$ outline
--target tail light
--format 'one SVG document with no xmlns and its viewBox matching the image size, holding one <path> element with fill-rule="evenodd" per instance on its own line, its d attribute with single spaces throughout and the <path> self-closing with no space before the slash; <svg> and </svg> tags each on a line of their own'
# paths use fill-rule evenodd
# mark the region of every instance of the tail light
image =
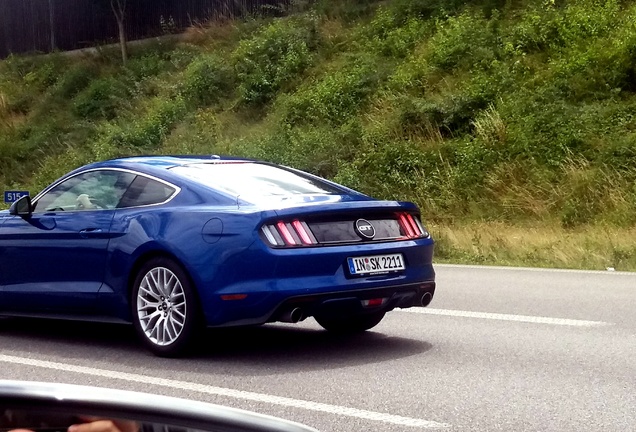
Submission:
<svg viewBox="0 0 636 432">
<path fill-rule="evenodd" d="M 425 238 L 429 237 L 429 233 L 420 221 L 418 217 L 408 212 L 401 212 L 395 213 L 391 212 L 368 220 L 375 225 L 378 235 L 372 239 L 361 239 L 354 229 L 356 217 L 346 218 L 329 221 L 312 220 L 310 228 L 307 222 L 299 218 L 278 220 L 267 223 L 261 227 L 261 238 L 270 246 L 276 248 L 300 248 L 304 247 L 338 245 L 352 244 L 371 241 L 378 241 L 383 242 Z"/>
<path fill-rule="evenodd" d="M 317 245 L 318 242 L 311 231 L 307 224 L 303 221 L 297 219 L 292 221 L 279 221 L 275 223 L 265 225 L 260 229 L 271 246 L 286 247 L 296 247 Z"/>
<path fill-rule="evenodd" d="M 409 213 L 404 212 L 397 214 L 398 221 L 406 238 L 410 239 L 425 238 L 429 237 L 430 234 L 422 224 L 418 218 Z"/>
</svg>

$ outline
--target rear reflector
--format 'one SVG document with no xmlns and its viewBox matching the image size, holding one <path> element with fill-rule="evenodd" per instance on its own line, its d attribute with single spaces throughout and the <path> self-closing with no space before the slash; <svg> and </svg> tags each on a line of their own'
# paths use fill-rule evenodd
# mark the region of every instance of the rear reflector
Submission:
<svg viewBox="0 0 636 432">
<path fill-rule="evenodd" d="M 247 294 L 235 294 L 231 295 L 222 295 L 220 296 L 222 300 L 227 301 L 238 300 L 242 300 L 246 298 L 247 296 Z"/>
<path fill-rule="evenodd" d="M 362 300 L 361 302 L 364 307 L 375 307 L 383 305 L 386 302 L 387 298 L 375 298 L 377 299 Z"/>
</svg>

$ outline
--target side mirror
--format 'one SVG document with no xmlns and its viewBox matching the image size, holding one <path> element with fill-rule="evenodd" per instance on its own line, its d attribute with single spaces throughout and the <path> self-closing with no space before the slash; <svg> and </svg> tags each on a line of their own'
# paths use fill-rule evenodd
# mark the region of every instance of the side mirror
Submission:
<svg viewBox="0 0 636 432">
<path fill-rule="evenodd" d="M 195 401 L 128 391 L 63 384 L 0 380 L 0 431 L 67 432 L 69 426 L 107 420 L 110 432 L 317 432 L 316 430 L 296 423 L 247 411 Z"/>
<path fill-rule="evenodd" d="M 30 216 L 33 210 L 32 208 L 32 204 L 30 196 L 26 195 L 20 198 L 11 205 L 9 212 L 12 215 L 16 215 L 24 217 Z"/>
</svg>

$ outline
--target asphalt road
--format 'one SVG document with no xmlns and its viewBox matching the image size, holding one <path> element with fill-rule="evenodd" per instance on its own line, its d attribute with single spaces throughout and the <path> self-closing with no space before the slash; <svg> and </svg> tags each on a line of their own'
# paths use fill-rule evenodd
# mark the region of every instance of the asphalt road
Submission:
<svg viewBox="0 0 636 432">
<path fill-rule="evenodd" d="M 269 325 L 258 328 L 208 332 L 198 353 L 187 359 L 163 359 L 150 356 L 138 345 L 131 328 L 125 326 L 18 320 L 0 320 L 0 378 L 61 382 L 127 389 L 168 395 L 248 409 L 304 423 L 323 431 L 577 431 L 636 431 L 636 274 L 612 272 L 588 272 L 494 268 L 438 265 L 438 290 L 430 308 L 391 312 L 374 330 L 356 337 L 334 337 L 323 331 L 311 318 L 298 325 Z"/>
</svg>

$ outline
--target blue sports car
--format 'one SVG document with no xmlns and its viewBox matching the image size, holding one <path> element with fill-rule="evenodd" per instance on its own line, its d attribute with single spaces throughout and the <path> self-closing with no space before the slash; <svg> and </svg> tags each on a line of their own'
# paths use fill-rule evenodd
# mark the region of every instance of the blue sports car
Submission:
<svg viewBox="0 0 636 432">
<path fill-rule="evenodd" d="M 33 198 L 24 195 L 7 210 L 0 212 L 0 315 L 45 317 L 101 321 L 132 322 L 143 343 L 158 356 L 181 355 L 196 339 L 197 330 L 206 327 L 258 325 L 273 322 L 297 322 L 312 316 L 324 329 L 335 332 L 359 332 L 375 327 L 391 309 L 429 305 L 434 293 L 433 241 L 421 221 L 418 208 L 414 203 L 376 200 L 353 190 L 299 170 L 258 161 L 214 156 L 148 156 L 116 159 L 87 165 L 66 174 Z"/>
</svg>

